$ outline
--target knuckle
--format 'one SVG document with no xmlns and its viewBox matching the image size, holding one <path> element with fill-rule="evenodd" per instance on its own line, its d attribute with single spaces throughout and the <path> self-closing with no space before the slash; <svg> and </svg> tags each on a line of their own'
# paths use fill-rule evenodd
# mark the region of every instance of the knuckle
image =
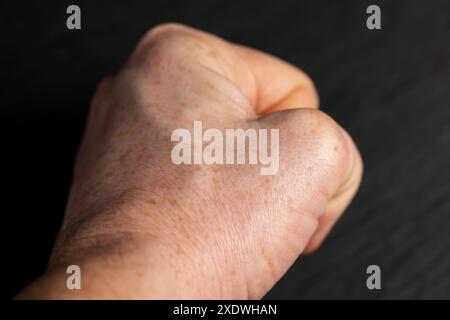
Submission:
<svg viewBox="0 0 450 320">
<path fill-rule="evenodd" d="M 186 34 L 186 33 L 190 32 L 190 28 L 181 24 L 173 23 L 164 23 L 156 26 L 152 28 L 148 31 L 144 37 L 144 39 L 149 40 L 159 39 L 167 37 L 170 37 L 174 35 Z"/>
<path fill-rule="evenodd" d="M 157 26 L 149 30 L 144 36 L 140 46 L 148 48 L 157 47 L 159 48 L 174 49 L 174 46 L 179 47 L 186 47 L 186 49 L 191 49 L 197 44 L 203 42 L 205 37 L 202 32 L 187 26 L 181 24 L 171 23 L 165 23 Z M 169 51 L 180 51 L 178 50 L 166 50 Z"/>
<path fill-rule="evenodd" d="M 325 172 L 328 177 L 332 176 L 339 177 L 340 182 L 339 189 L 344 188 L 345 190 L 347 184 L 353 187 L 360 185 L 363 173 L 363 164 L 361 156 L 357 148 L 349 134 L 341 127 L 328 115 L 318 110 L 309 110 L 310 118 L 310 129 L 312 133 L 311 138 L 312 144 L 311 148 L 315 150 L 318 159 L 320 159 L 320 164 L 322 168 L 326 168 Z"/>
<path fill-rule="evenodd" d="M 166 23 L 154 27 L 147 32 L 140 41 L 131 58 L 131 63 L 139 65 L 149 65 L 153 67 L 159 67 L 165 65 L 169 65 L 174 62 L 188 59 L 198 48 L 202 47 L 203 37 L 199 31 L 183 25 L 174 23 Z"/>
<path fill-rule="evenodd" d="M 339 167 L 346 162 L 349 150 L 348 142 L 341 127 L 329 116 L 323 112 L 315 109 L 311 114 L 313 114 L 311 121 L 312 139 L 316 142 L 320 152 L 323 156 Z"/>
<path fill-rule="evenodd" d="M 292 131 L 288 134 L 294 137 L 296 141 L 301 141 L 302 148 L 307 157 L 315 159 L 315 161 L 324 162 L 329 166 L 335 168 L 341 168 L 348 160 L 348 156 L 350 149 L 349 143 L 342 128 L 329 116 L 320 110 L 312 109 L 297 109 L 295 113 L 294 117 L 290 117 Z"/>
<path fill-rule="evenodd" d="M 312 139 L 325 147 L 336 146 L 344 145 L 345 141 L 340 128 L 338 124 L 329 116 L 323 112 L 319 110 L 315 110 L 306 110 L 306 114 L 304 126 Z"/>
</svg>

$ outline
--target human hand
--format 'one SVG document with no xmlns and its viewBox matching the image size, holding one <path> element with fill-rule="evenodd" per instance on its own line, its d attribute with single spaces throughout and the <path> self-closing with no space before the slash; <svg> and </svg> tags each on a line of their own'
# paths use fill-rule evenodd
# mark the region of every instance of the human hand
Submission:
<svg viewBox="0 0 450 320">
<path fill-rule="evenodd" d="M 58 236 L 47 273 L 23 291 L 19 297 L 28 298 L 182 298 L 192 299 L 213 298 L 260 298 L 278 281 L 300 254 L 310 252 L 317 248 L 357 191 L 362 173 L 362 161 L 354 144 L 346 132 L 329 117 L 318 110 L 318 98 L 313 83 L 303 72 L 280 60 L 255 50 L 232 44 L 209 34 L 178 25 L 162 25 L 146 34 L 118 75 L 102 82 L 93 100 L 85 135 L 77 158 L 73 183 L 63 225 Z M 171 153 L 175 143 L 171 141 L 172 132 L 179 128 L 192 129 L 194 121 L 202 121 L 205 128 L 217 128 L 223 132 L 228 128 L 279 129 L 279 169 L 274 175 L 260 175 L 260 165 L 177 165 L 172 162 Z M 82 269 L 82 290 L 67 290 L 65 268 L 73 263 Z"/>
</svg>

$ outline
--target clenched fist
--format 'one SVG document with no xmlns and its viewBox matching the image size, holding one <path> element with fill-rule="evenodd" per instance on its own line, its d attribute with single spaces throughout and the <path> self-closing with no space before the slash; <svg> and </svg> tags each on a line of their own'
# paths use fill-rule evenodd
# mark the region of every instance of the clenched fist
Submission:
<svg viewBox="0 0 450 320">
<path fill-rule="evenodd" d="M 216 37 L 184 26 L 170 24 L 157 27 L 145 35 L 123 68 L 117 75 L 102 82 L 92 102 L 87 128 L 76 162 L 73 184 L 63 224 L 56 242 L 47 272 L 22 292 L 19 298 L 122 298 L 253 299 L 262 297 L 283 275 L 300 254 L 316 249 L 347 206 L 358 189 L 362 172 L 361 158 L 349 135 L 327 115 L 318 110 L 318 97 L 312 81 L 300 70 L 278 59 L 255 50 L 227 42 Z M 173 133 L 182 128 L 192 131 L 195 123 L 201 121 L 204 130 L 213 128 L 225 133 L 227 129 L 279 130 L 279 166 L 274 174 L 260 174 L 261 164 L 218 163 L 174 163 L 171 156 L 177 142 L 173 140 Z M 66 286 L 66 267 L 77 264 L 81 269 L 81 290 L 68 290 Z M 269 138 L 266 145 L 274 150 Z"/>
</svg>

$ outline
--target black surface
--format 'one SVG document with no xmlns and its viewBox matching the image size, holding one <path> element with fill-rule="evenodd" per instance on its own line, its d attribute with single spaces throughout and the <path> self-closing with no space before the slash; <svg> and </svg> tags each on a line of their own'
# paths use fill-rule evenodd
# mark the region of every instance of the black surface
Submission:
<svg viewBox="0 0 450 320">
<path fill-rule="evenodd" d="M 365 159 L 365 174 L 360 193 L 321 249 L 314 255 L 301 258 L 269 294 L 269 298 L 450 298 L 450 65 L 450 4 L 449 0 L 417 1 L 276 1 L 271 2 L 229 1 L 152 1 L 27 1 L 23 3 L 10 0 L 1 4 L 1 70 L 2 180 L 4 188 L 1 205 L 3 242 L 2 283 L 3 295 L 8 298 L 44 270 L 54 237 L 62 218 L 70 182 L 73 160 L 82 132 L 90 98 L 101 77 L 118 69 L 142 34 L 149 28 L 161 22 L 176 21 L 209 31 L 225 38 L 272 53 L 302 68 L 314 79 L 320 93 L 322 109 L 330 114 L 352 134 Z M 379 4 L 382 10 L 382 31 L 368 31 L 365 25 L 365 9 L 370 4 Z M 82 12 L 82 31 L 66 30 L 66 7 L 73 3 L 80 5 Z M 380 265 L 382 272 L 382 291 L 369 291 L 366 287 L 366 267 L 372 264 Z"/>
</svg>

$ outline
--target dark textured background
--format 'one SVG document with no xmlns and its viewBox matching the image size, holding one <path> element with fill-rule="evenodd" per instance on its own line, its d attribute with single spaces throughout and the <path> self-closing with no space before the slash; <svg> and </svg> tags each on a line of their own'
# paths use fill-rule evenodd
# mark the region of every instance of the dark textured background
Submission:
<svg viewBox="0 0 450 320">
<path fill-rule="evenodd" d="M 2 216 L 2 282 L 3 295 L 8 298 L 44 270 L 54 237 L 61 221 L 69 188 L 74 155 L 81 137 L 90 99 L 101 77 L 118 69 L 143 33 L 160 22 L 177 21 L 212 32 L 227 39 L 264 50 L 287 60 L 305 70 L 317 84 L 323 110 L 330 114 L 352 134 L 365 159 L 365 177 L 359 194 L 321 249 L 314 255 L 301 258 L 269 294 L 267 298 L 450 298 L 450 4 L 449 0 L 411 1 L 241 1 L 115 1 L 27 1 L 23 3 L 11 1 L 2 2 L 0 12 L 1 106 Z M 74 2 L 82 8 L 82 31 L 68 31 L 65 26 L 65 8 Z M 368 31 L 365 26 L 365 9 L 370 4 L 379 4 L 382 10 L 382 31 Z M 382 267 L 382 291 L 367 291 L 365 269 L 373 263 Z"/>
</svg>

